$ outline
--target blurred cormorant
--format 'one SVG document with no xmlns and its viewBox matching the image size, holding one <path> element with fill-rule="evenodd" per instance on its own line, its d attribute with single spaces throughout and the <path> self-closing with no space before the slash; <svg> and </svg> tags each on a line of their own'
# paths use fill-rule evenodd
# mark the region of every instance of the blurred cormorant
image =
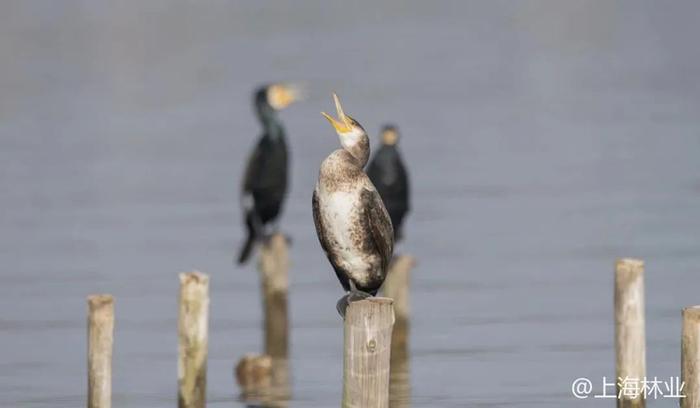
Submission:
<svg viewBox="0 0 700 408">
<path fill-rule="evenodd" d="M 244 177 L 242 189 L 241 202 L 247 229 L 247 238 L 240 251 L 238 259 L 239 264 L 245 263 L 248 259 L 256 241 L 265 236 L 265 227 L 269 224 L 275 222 L 281 212 L 281 208 L 286 195 L 288 180 L 288 154 L 284 129 L 277 116 L 277 112 L 300 98 L 299 89 L 292 85 L 286 84 L 271 84 L 257 89 L 254 94 L 254 107 L 263 129 L 262 134 L 248 161 Z"/>
<path fill-rule="evenodd" d="M 401 240 L 403 236 L 402 223 L 410 208 L 409 184 L 408 175 L 399 151 L 397 145 L 400 136 L 397 128 L 392 125 L 385 125 L 381 132 L 381 140 L 382 144 L 371 160 L 367 169 L 367 174 L 380 194 L 391 219 L 395 235 L 395 242 Z"/>
</svg>

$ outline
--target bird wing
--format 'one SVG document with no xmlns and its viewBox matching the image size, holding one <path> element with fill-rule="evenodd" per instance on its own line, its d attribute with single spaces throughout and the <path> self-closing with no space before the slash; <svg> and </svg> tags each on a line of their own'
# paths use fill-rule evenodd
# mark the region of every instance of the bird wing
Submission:
<svg viewBox="0 0 700 408">
<path fill-rule="evenodd" d="M 382 146 L 379 151 L 376 152 L 367 168 L 366 173 L 377 189 L 383 194 L 387 191 L 390 191 L 398 176 L 394 157 L 396 153 L 395 151 L 385 146 Z"/>
<path fill-rule="evenodd" d="M 253 192 L 259 184 L 260 176 L 264 165 L 263 160 L 263 151 L 262 138 L 261 141 L 257 143 L 250 156 L 247 163 L 242 184 L 242 192 L 240 198 L 240 202 L 243 214 L 246 215 L 250 213 L 254 210 L 255 203 L 253 195 Z"/>
<path fill-rule="evenodd" d="M 322 217 L 320 213 L 320 206 L 317 192 L 318 191 L 314 190 L 312 200 L 312 208 L 314 223 L 320 243 L 324 251 L 327 253 L 329 252 L 329 244 L 328 240 L 322 221 Z"/>
<path fill-rule="evenodd" d="M 263 165 L 262 154 L 262 147 L 259 142 L 255 147 L 247 163 L 243 181 L 242 190 L 245 193 L 250 193 L 253 189 L 257 180 L 258 182 L 260 172 Z"/>
<path fill-rule="evenodd" d="M 362 200 L 365 210 L 365 214 L 374 243 L 378 250 L 382 258 L 382 265 L 385 273 L 387 270 L 393 253 L 394 235 L 391 220 L 379 194 L 376 190 L 372 190 L 365 188 L 362 192 Z"/>
</svg>

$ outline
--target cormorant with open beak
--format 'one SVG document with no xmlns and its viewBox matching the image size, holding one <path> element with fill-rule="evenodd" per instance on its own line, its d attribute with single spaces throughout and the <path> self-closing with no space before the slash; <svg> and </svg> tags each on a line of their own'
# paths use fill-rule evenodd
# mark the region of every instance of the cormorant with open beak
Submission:
<svg viewBox="0 0 700 408">
<path fill-rule="evenodd" d="M 323 113 L 338 134 L 342 148 L 331 153 L 321 164 L 318 181 L 313 196 L 313 216 L 318 238 L 342 286 L 348 293 L 338 301 L 337 309 L 343 317 L 348 303 L 375 295 L 385 279 L 393 251 L 393 230 L 390 218 L 378 192 L 363 170 L 368 161 L 370 150 L 368 136 L 360 124 L 352 118 L 344 113 L 337 96 L 333 94 L 338 116 L 337 120 L 327 114 Z"/>
<path fill-rule="evenodd" d="M 275 222 L 280 214 L 287 190 L 288 178 L 288 152 L 285 137 L 285 131 L 276 113 L 300 98 L 300 90 L 295 86 L 288 84 L 271 84 L 257 89 L 254 94 L 254 107 L 263 129 L 262 134 L 248 161 L 243 181 L 241 202 L 247 229 L 247 238 L 240 252 L 238 259 L 239 264 L 245 263 L 249 257 L 256 241 L 266 236 L 265 229 L 270 223 Z"/>
<path fill-rule="evenodd" d="M 397 146 L 400 135 L 397 128 L 392 125 L 385 125 L 381 132 L 381 147 L 373 156 L 367 168 L 367 174 L 380 194 L 391 219 L 394 230 L 394 238 L 397 243 L 402 238 L 402 226 L 404 218 L 410 209 L 409 182 L 407 172 Z"/>
</svg>

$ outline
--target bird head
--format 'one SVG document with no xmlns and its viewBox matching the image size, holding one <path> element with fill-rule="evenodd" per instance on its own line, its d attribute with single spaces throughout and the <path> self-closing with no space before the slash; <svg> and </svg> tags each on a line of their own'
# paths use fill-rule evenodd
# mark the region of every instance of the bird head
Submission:
<svg viewBox="0 0 700 408">
<path fill-rule="evenodd" d="M 365 130 L 355 119 L 345 114 L 339 100 L 337 95 L 333 93 L 338 119 L 333 118 L 332 116 L 324 112 L 322 114 L 331 124 L 334 128 L 340 139 L 342 147 L 350 152 L 354 156 L 361 161 L 366 161 L 365 156 L 369 156 L 369 148 L 368 146 L 369 140 Z"/>
<path fill-rule="evenodd" d="M 385 125 L 381 131 L 381 140 L 383 145 L 391 146 L 397 144 L 400 137 L 399 132 L 397 127 L 393 125 Z"/>
<path fill-rule="evenodd" d="M 294 102 L 302 100 L 304 97 L 304 88 L 300 84 L 288 83 L 277 83 L 266 86 L 265 90 L 265 97 L 268 104 L 275 110 L 282 110 Z"/>
</svg>

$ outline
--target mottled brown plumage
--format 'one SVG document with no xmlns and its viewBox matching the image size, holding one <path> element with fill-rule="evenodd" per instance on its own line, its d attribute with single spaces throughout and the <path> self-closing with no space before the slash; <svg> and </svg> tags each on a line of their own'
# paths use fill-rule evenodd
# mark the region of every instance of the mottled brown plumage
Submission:
<svg viewBox="0 0 700 408">
<path fill-rule="evenodd" d="M 374 295 L 384 281 L 393 250 L 393 230 L 389 216 L 377 191 L 363 170 L 369 156 L 369 141 L 365 131 L 356 121 L 343 113 L 338 101 L 335 101 L 341 121 L 331 121 L 340 137 L 343 149 L 339 149 L 330 154 L 323 162 L 320 169 L 318 182 L 313 197 L 313 214 L 318 238 L 341 283 L 346 291 L 357 290 Z"/>
</svg>

